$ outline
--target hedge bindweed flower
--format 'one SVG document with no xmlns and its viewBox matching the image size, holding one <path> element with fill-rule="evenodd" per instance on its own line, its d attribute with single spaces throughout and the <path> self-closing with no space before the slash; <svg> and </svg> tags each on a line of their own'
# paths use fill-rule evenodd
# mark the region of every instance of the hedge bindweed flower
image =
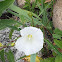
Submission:
<svg viewBox="0 0 62 62">
<path fill-rule="evenodd" d="M 43 44 L 44 40 L 43 41 L 44 37 L 43 39 L 43 34 L 41 30 L 39 28 L 33 27 L 25 27 L 24 29 L 20 30 L 21 36 L 23 37 L 21 37 L 16 41 L 15 46 L 19 51 L 23 51 L 26 55 L 30 55 L 36 53 L 42 49 L 43 48 Z"/>
</svg>

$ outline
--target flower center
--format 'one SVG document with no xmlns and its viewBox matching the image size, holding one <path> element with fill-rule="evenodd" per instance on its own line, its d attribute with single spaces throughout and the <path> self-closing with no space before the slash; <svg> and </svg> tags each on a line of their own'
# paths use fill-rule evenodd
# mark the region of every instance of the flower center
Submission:
<svg viewBox="0 0 62 62">
<path fill-rule="evenodd" d="M 32 38 L 32 35 L 29 34 L 28 36 L 29 40 Z"/>
</svg>

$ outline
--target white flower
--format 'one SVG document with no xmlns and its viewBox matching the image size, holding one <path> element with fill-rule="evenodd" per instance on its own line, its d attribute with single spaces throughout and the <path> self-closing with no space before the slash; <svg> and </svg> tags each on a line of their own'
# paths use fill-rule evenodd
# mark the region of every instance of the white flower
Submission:
<svg viewBox="0 0 62 62">
<path fill-rule="evenodd" d="M 43 44 L 44 40 L 43 41 L 44 37 L 43 39 L 43 34 L 41 30 L 35 27 L 25 27 L 24 29 L 20 30 L 20 32 L 22 36 L 23 37 L 21 37 L 16 41 L 15 46 L 19 51 L 23 51 L 26 55 L 28 55 L 36 53 L 42 49 L 43 48 Z"/>
</svg>

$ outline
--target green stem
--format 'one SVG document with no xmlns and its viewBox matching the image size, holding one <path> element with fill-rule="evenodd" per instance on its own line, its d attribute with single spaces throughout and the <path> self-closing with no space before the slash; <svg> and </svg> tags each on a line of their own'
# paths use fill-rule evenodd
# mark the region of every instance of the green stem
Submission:
<svg viewBox="0 0 62 62">
<path fill-rule="evenodd" d="M 36 62 L 36 54 L 32 54 L 30 57 L 30 62 Z"/>
</svg>

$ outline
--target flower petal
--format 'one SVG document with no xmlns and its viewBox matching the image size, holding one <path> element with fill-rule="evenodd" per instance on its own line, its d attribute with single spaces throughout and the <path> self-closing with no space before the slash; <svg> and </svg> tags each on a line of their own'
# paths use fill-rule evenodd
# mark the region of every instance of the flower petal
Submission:
<svg viewBox="0 0 62 62">
<path fill-rule="evenodd" d="M 21 51 L 25 52 L 26 55 L 28 55 L 36 53 L 42 49 L 43 47 L 44 39 L 43 41 L 44 37 L 43 39 L 43 34 L 41 30 L 37 28 L 33 27 L 27 27 L 25 28 L 20 31 L 22 36 L 23 37 L 21 37 L 16 41 L 15 46 L 19 51 Z M 32 38 L 29 40 L 27 36 L 28 35 L 30 35 L 28 34 L 32 35 Z"/>
</svg>

